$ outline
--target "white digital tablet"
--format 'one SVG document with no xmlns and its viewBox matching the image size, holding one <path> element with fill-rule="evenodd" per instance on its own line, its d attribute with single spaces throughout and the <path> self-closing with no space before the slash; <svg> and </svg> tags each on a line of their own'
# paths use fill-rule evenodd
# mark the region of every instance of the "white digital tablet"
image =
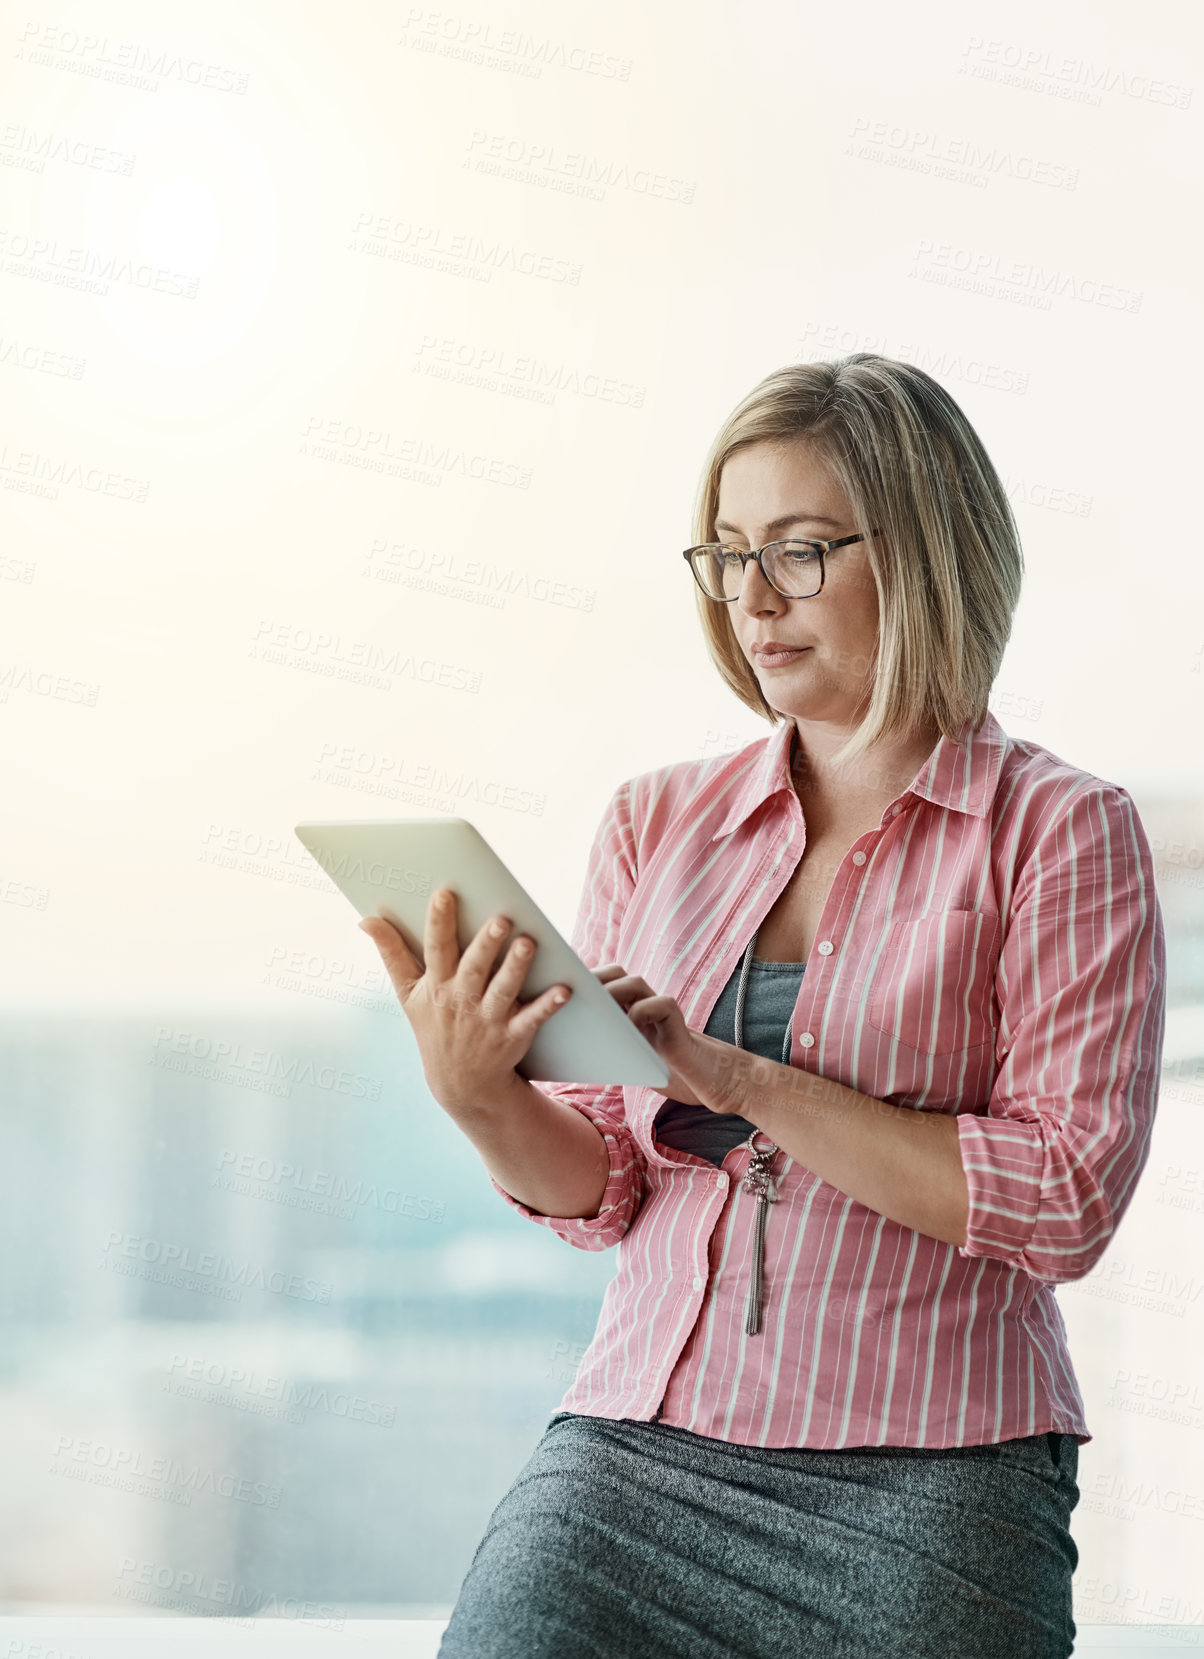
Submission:
<svg viewBox="0 0 1204 1659">
<path fill-rule="evenodd" d="M 294 826 L 299 840 L 362 917 L 379 914 L 396 926 L 416 959 L 424 964 L 423 942 L 429 897 L 442 886 L 456 893 L 458 945 L 461 953 L 491 916 L 501 913 L 512 923 L 503 950 L 520 934 L 528 934 L 537 945 L 523 982 L 524 1003 L 559 982 L 572 988 L 572 997 L 543 1024 L 516 1070 L 530 1081 L 561 1081 L 594 1084 L 641 1084 L 664 1089 L 670 1080 L 666 1065 L 596 977 L 554 927 L 481 833 L 464 818 L 446 816 L 388 821 L 310 821 Z"/>
</svg>

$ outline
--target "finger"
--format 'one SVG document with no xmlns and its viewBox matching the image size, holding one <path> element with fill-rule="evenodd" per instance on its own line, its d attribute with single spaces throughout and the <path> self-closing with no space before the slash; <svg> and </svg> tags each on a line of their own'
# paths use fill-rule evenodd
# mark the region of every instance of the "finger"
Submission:
<svg viewBox="0 0 1204 1659">
<path fill-rule="evenodd" d="M 673 1005 L 671 998 L 646 995 L 635 998 L 627 1008 L 627 1012 L 632 1021 L 645 1035 L 655 1031 L 658 1036 L 669 1021 Z"/>
<path fill-rule="evenodd" d="M 399 997 L 404 1001 L 422 975 L 423 969 L 407 946 L 399 930 L 384 917 L 374 915 L 362 920 L 358 925 L 376 944 L 389 977 Z"/>
<path fill-rule="evenodd" d="M 606 984 L 616 979 L 626 976 L 626 969 L 617 964 L 607 964 L 593 971 L 601 983 Z"/>
<path fill-rule="evenodd" d="M 606 981 L 606 988 L 614 1001 L 628 1013 L 635 1002 L 653 997 L 654 993 L 646 980 L 639 976 L 627 976 Z"/>
<path fill-rule="evenodd" d="M 432 893 L 427 909 L 424 927 L 424 953 L 427 972 L 435 983 L 446 981 L 456 973 L 460 959 L 457 930 L 457 903 L 455 895 L 449 889 L 441 888 Z"/>
<path fill-rule="evenodd" d="M 513 931 L 512 925 L 508 918 L 499 914 L 488 919 L 471 939 L 459 961 L 457 972 L 461 986 L 468 994 L 479 997 L 483 994 L 486 984 L 497 968 L 499 954 L 505 947 Z"/>
<path fill-rule="evenodd" d="M 487 986 L 482 999 L 483 1007 L 494 1016 L 508 1016 L 519 995 L 536 953 L 534 941 L 527 935 L 520 935 L 511 941 Z"/>
<path fill-rule="evenodd" d="M 566 1006 L 572 995 L 570 986 L 557 985 L 548 988 L 545 992 L 523 1006 L 513 1017 L 510 1028 L 515 1038 L 528 1045 L 536 1033 L 561 1007 Z"/>
<path fill-rule="evenodd" d="M 637 999 L 628 1010 L 629 1017 L 643 1036 L 675 1065 L 680 1061 L 689 1066 L 693 1057 L 688 1044 L 689 1033 L 677 1004 L 670 996 L 648 996 Z"/>
</svg>

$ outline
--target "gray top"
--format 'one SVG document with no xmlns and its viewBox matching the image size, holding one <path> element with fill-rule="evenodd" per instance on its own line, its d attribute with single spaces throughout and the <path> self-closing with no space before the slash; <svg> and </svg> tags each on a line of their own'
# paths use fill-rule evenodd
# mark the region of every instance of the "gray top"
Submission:
<svg viewBox="0 0 1204 1659">
<path fill-rule="evenodd" d="M 789 1062 L 789 1027 L 806 963 L 782 963 L 752 958 L 746 989 L 742 1032 L 744 1049 L 784 1064 Z M 741 1116 L 715 1113 L 705 1108 L 667 1099 L 656 1115 L 653 1128 L 655 1140 L 720 1165 L 728 1152 L 749 1138 L 756 1126 Z M 741 968 L 739 964 L 724 988 L 704 1028 L 706 1035 L 735 1043 L 735 1014 Z"/>
</svg>

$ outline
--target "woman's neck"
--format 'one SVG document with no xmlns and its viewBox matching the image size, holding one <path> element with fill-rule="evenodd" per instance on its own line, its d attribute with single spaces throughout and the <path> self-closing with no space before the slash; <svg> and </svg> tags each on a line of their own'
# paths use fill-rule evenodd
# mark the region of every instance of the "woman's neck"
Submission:
<svg viewBox="0 0 1204 1659">
<path fill-rule="evenodd" d="M 815 833 L 823 833 L 823 827 L 868 819 L 876 822 L 882 810 L 905 790 L 929 758 L 940 737 L 939 728 L 930 727 L 908 738 L 879 744 L 844 764 L 834 766 L 813 746 L 807 747 L 797 730 L 792 741 L 790 766 L 792 779 L 806 818 Z"/>
</svg>

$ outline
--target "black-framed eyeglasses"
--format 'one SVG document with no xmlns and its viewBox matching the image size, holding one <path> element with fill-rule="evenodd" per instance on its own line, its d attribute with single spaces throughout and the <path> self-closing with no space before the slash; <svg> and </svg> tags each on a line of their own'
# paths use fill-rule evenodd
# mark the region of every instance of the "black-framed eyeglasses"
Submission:
<svg viewBox="0 0 1204 1659">
<path fill-rule="evenodd" d="M 865 540 L 868 533 L 859 533 L 828 541 L 792 540 L 773 542 L 755 551 L 746 551 L 728 544 L 704 544 L 684 550 L 683 556 L 690 565 L 697 583 L 706 596 L 722 604 L 739 598 L 746 564 L 755 559 L 769 585 L 784 598 L 803 598 L 816 596 L 824 586 L 826 555 L 838 548 Z"/>
</svg>

